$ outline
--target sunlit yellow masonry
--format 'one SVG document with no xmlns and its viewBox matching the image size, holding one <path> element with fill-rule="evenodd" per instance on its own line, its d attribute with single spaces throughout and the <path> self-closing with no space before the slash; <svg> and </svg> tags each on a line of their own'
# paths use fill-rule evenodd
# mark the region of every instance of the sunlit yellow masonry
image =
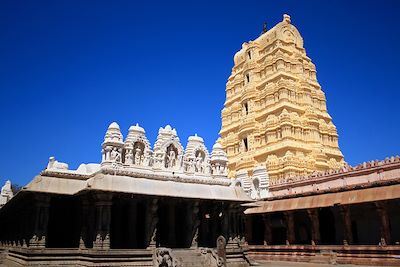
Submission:
<svg viewBox="0 0 400 267">
<path fill-rule="evenodd" d="M 222 113 L 221 143 L 228 155 L 230 176 L 234 177 L 238 170 L 246 170 L 251 171 L 256 165 L 266 165 L 271 180 L 288 178 L 293 176 L 304 175 L 314 171 L 339 168 L 345 163 L 338 145 L 338 134 L 331 117 L 327 112 L 325 95 L 316 78 L 316 68 L 307 55 L 303 46 L 303 40 L 299 32 L 291 23 L 290 16 L 284 15 L 283 20 L 270 30 L 264 29 L 263 33 L 255 40 L 244 43 L 241 50 L 234 55 L 234 65 L 226 86 L 226 99 Z"/>
</svg>

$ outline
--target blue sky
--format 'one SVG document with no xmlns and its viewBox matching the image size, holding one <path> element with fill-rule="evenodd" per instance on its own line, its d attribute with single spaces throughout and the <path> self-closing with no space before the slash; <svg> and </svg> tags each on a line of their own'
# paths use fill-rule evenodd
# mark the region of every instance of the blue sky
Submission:
<svg viewBox="0 0 400 267">
<path fill-rule="evenodd" d="M 282 19 L 282 14 L 288 13 L 304 38 L 306 51 L 317 67 L 317 77 L 326 95 L 328 110 L 339 132 L 339 143 L 346 160 L 352 165 L 365 161 L 399 154 L 399 101 L 400 23 L 398 17 L 400 10 L 400 1 L 159 1 L 25 1 L 5 0 L 0 2 L 0 110 L 1 118 L 0 149 L 0 182 L 9 179 L 21 185 L 25 184 L 46 167 L 49 156 L 53 156 L 75 168 L 81 163 L 101 161 L 101 143 L 108 125 L 117 120 L 125 136 L 130 125 L 138 123 L 145 128 L 150 142 L 154 144 L 159 127 L 169 124 L 176 128 L 184 146 L 189 135 L 196 133 L 203 137 L 209 149 L 217 138 L 220 127 L 220 114 L 225 98 L 225 85 L 233 64 L 233 56 L 243 42 L 256 38 L 261 31 L 264 20 L 270 28 Z"/>
</svg>

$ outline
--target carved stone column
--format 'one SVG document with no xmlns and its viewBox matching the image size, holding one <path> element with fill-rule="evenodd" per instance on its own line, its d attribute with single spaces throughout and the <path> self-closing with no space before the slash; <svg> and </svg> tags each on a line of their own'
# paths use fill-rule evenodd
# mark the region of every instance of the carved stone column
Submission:
<svg viewBox="0 0 400 267">
<path fill-rule="evenodd" d="M 217 229 L 218 229 L 220 209 L 218 206 L 220 206 L 216 203 L 215 202 L 211 209 L 210 219 L 211 227 L 211 232 L 212 240 L 214 241 L 218 236 Z"/>
<path fill-rule="evenodd" d="M 131 248 L 137 248 L 138 243 L 137 240 L 137 223 L 138 219 L 137 212 L 137 199 L 133 199 L 135 198 L 129 200 L 128 208 L 127 213 L 128 211 L 128 229 L 127 233 L 128 237 L 128 243 Z"/>
<path fill-rule="evenodd" d="M 95 218 L 96 225 L 95 236 L 96 238 L 94 242 L 93 249 L 110 249 L 110 231 L 111 215 L 112 197 L 112 193 L 96 193 L 94 196 L 96 213 Z"/>
<path fill-rule="evenodd" d="M 245 217 L 246 217 L 243 212 L 244 212 L 243 210 L 239 209 L 239 217 L 238 215 L 239 221 L 238 225 L 240 240 L 240 242 L 243 243 L 245 242 Z"/>
<path fill-rule="evenodd" d="M 286 226 L 286 244 L 289 245 L 293 244 L 295 243 L 295 239 L 294 220 L 294 213 L 290 211 L 288 211 L 283 213 L 284 215 L 285 222 Z"/>
<path fill-rule="evenodd" d="M 262 215 L 262 216 L 264 224 L 264 245 L 271 245 L 272 243 L 272 239 L 271 222 L 271 217 L 269 215 L 265 214 Z"/>
<path fill-rule="evenodd" d="M 148 249 L 155 248 L 157 245 L 157 226 L 158 220 L 159 220 L 157 215 L 158 205 L 158 199 L 154 198 L 156 199 L 152 199 L 148 200 L 146 207 L 146 214 L 145 218 L 146 224 L 145 223 L 146 230 L 146 234 L 145 232 L 146 240 L 145 240 Z"/>
<path fill-rule="evenodd" d="M 49 215 L 50 200 L 50 196 L 46 195 L 35 195 L 34 204 L 34 227 L 33 236 L 29 242 L 29 246 L 32 247 L 44 248 L 46 244 L 46 239 L 48 223 Z"/>
<path fill-rule="evenodd" d="M 351 223 L 351 216 L 349 206 L 340 206 L 339 209 L 342 218 L 343 224 L 344 235 L 344 239 L 343 241 L 344 245 L 348 245 L 353 244 L 353 239 Z"/>
<path fill-rule="evenodd" d="M 91 242 L 92 242 L 89 231 L 89 226 L 90 224 L 89 219 L 90 207 L 89 209 L 90 203 L 90 202 L 87 195 L 84 195 L 80 200 L 81 208 L 80 212 L 81 212 L 80 216 L 81 222 L 81 228 L 80 241 L 79 248 L 82 249 L 89 247 L 86 245 Z"/>
<path fill-rule="evenodd" d="M 378 214 L 380 218 L 380 223 L 381 245 L 389 245 L 391 242 L 390 223 L 389 216 L 387 210 L 387 203 L 383 201 L 381 202 L 375 202 L 375 205 L 377 209 Z"/>
<path fill-rule="evenodd" d="M 318 245 L 320 242 L 320 226 L 319 221 L 318 210 L 316 209 L 308 209 L 307 211 L 311 224 L 311 236 L 312 234 L 311 240 L 312 238 L 311 243 L 313 245 Z"/>
<path fill-rule="evenodd" d="M 176 211 L 176 201 L 174 200 L 170 200 L 168 211 L 169 211 L 168 217 L 169 219 L 168 226 L 169 230 L 168 235 L 168 240 L 169 246 L 174 246 L 176 243 L 175 223 Z"/>
<path fill-rule="evenodd" d="M 221 223 L 222 229 L 222 234 L 226 239 L 229 243 L 231 241 L 229 229 L 229 217 L 231 212 L 232 212 L 231 208 L 229 204 L 223 204 L 221 213 L 222 215 L 222 219 Z"/>
<path fill-rule="evenodd" d="M 230 223 L 230 234 L 233 238 L 238 239 L 239 239 L 239 229 L 238 225 L 240 220 L 239 215 L 239 210 L 236 204 L 231 204 Z"/>
<path fill-rule="evenodd" d="M 252 227 L 252 217 L 248 215 L 244 217 L 245 223 L 245 242 L 249 243 L 250 242 L 252 241 L 252 236 L 253 232 Z"/>
<path fill-rule="evenodd" d="M 188 205 L 188 216 L 190 221 L 191 229 L 190 235 L 191 241 L 191 247 L 193 248 L 198 247 L 198 236 L 200 221 L 198 214 L 199 214 L 199 203 L 198 201 L 194 201 L 194 202 Z"/>
</svg>

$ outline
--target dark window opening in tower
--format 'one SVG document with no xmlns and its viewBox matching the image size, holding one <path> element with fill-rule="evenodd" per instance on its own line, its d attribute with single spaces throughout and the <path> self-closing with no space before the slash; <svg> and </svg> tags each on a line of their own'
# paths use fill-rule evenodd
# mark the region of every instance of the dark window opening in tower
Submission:
<svg viewBox="0 0 400 267">
<path fill-rule="evenodd" d="M 249 74 L 246 74 L 247 83 L 248 82 L 250 82 L 250 78 Z"/>
<path fill-rule="evenodd" d="M 244 147 L 246 152 L 247 150 L 248 152 L 248 142 L 247 138 L 244 138 L 243 141 Z"/>
<path fill-rule="evenodd" d="M 251 59 L 251 51 L 248 51 L 248 58 Z"/>
<path fill-rule="evenodd" d="M 248 103 L 244 103 L 245 115 L 248 115 L 249 112 Z"/>
</svg>

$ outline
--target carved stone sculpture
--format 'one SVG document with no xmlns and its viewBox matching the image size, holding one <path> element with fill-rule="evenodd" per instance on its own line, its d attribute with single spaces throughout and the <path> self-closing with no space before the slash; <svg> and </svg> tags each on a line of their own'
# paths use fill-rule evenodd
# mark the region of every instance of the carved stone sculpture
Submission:
<svg viewBox="0 0 400 267">
<path fill-rule="evenodd" d="M 141 165 L 141 160 L 142 152 L 140 148 L 138 146 L 135 150 L 134 164 L 137 165 Z"/>
<path fill-rule="evenodd" d="M 217 239 L 216 246 L 217 244 L 217 253 L 218 257 L 222 263 L 221 267 L 222 266 L 226 267 L 226 241 L 225 237 L 221 236 L 220 235 Z"/>
<path fill-rule="evenodd" d="M 176 155 L 174 150 L 172 148 L 169 152 L 169 154 L 167 156 L 167 168 L 171 168 L 175 167 L 176 161 Z"/>
<path fill-rule="evenodd" d="M 50 157 L 49 160 L 47 167 L 47 169 L 52 170 L 50 169 L 55 169 L 68 170 L 68 164 L 60 162 L 59 162 L 54 158 L 56 157 Z"/>
<path fill-rule="evenodd" d="M 0 207 L 4 206 L 14 195 L 12 189 L 10 180 L 7 180 L 3 187 L 1 188 L 0 203 Z"/>
<path fill-rule="evenodd" d="M 173 258 L 171 249 L 163 248 L 157 248 L 156 251 L 156 259 L 157 261 L 156 266 L 161 267 L 177 267 L 178 265 L 176 259 Z"/>
<path fill-rule="evenodd" d="M 130 165 L 134 164 L 133 163 L 133 156 L 131 151 L 128 151 L 125 155 L 125 164 Z"/>
</svg>

